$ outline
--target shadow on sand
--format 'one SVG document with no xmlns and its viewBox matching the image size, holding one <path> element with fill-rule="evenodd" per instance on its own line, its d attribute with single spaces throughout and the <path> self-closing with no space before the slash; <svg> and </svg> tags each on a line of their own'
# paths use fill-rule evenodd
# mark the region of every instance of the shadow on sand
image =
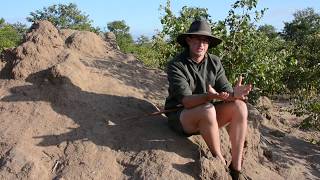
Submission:
<svg viewBox="0 0 320 180">
<path fill-rule="evenodd" d="M 279 142 L 271 144 L 272 153 L 274 158 L 272 161 L 281 167 L 286 167 L 291 166 L 297 164 L 301 164 L 301 160 L 305 160 L 309 164 L 308 168 L 312 174 L 316 177 L 320 177 L 320 171 L 318 167 L 320 167 L 320 147 L 316 145 L 307 142 L 294 136 L 288 135 L 279 136 L 271 135 L 270 137 L 270 132 L 274 132 L 276 130 L 263 126 L 263 130 L 261 132 L 263 136 L 268 136 L 272 140 L 274 140 L 270 142 Z"/>
<path fill-rule="evenodd" d="M 1 101 L 11 102 L 34 101 L 42 101 L 49 102 L 53 110 L 57 113 L 71 118 L 79 127 L 71 129 L 68 133 L 43 135 L 35 137 L 41 139 L 39 146 L 49 146 L 58 145 L 64 142 L 71 142 L 79 140 L 83 140 L 90 141 L 99 146 L 107 146 L 114 150 L 119 150 L 125 152 L 134 152 L 138 153 L 144 150 L 161 150 L 176 153 L 185 158 L 190 158 L 194 159 L 195 163 L 189 163 L 179 166 L 178 170 L 184 173 L 188 172 L 188 174 L 197 179 L 199 174 L 198 153 L 198 147 L 186 138 L 180 137 L 169 129 L 166 124 L 166 117 L 160 116 L 148 117 L 144 114 L 156 111 L 156 109 L 150 102 L 132 97 L 124 97 L 112 95 L 87 92 L 76 86 L 67 78 L 54 79 L 49 81 L 43 81 L 41 77 L 45 76 L 45 72 L 41 72 L 31 76 L 26 80 L 33 84 L 11 88 L 11 95 L 1 99 Z"/>
</svg>

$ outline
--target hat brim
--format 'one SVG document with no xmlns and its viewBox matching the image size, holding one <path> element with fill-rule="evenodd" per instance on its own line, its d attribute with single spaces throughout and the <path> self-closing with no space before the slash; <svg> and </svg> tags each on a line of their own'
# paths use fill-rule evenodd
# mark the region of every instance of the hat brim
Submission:
<svg viewBox="0 0 320 180">
<path fill-rule="evenodd" d="M 188 45 L 186 41 L 186 37 L 190 36 L 191 35 L 198 35 L 205 36 L 209 38 L 209 48 L 215 47 L 215 46 L 219 45 L 222 41 L 222 40 L 209 34 L 206 32 L 198 32 L 194 33 L 183 33 L 179 35 L 178 34 L 177 41 L 180 45 L 184 47 L 188 47 Z"/>
</svg>

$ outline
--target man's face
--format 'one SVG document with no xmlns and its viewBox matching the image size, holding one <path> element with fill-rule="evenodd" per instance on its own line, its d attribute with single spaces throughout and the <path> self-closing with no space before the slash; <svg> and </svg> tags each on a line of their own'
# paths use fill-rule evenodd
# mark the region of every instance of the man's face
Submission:
<svg viewBox="0 0 320 180">
<path fill-rule="evenodd" d="M 188 43 L 191 55 L 195 57 L 200 57 L 204 56 L 208 49 L 209 45 L 209 38 L 206 36 L 197 35 L 193 35 L 186 38 L 186 42 Z"/>
</svg>

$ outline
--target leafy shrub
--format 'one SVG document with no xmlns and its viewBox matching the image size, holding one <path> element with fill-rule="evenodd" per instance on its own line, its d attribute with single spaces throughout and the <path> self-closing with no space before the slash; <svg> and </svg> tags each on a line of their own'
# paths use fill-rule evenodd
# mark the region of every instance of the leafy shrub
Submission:
<svg viewBox="0 0 320 180">
<path fill-rule="evenodd" d="M 34 22 L 38 20 L 47 20 L 51 22 L 52 24 L 58 28 L 63 29 L 69 28 L 70 29 L 81 30 L 85 30 L 94 32 L 98 32 L 101 30 L 98 28 L 94 28 L 92 25 L 92 20 L 89 20 L 89 16 L 84 13 L 78 9 L 77 5 L 73 3 L 66 4 L 68 5 L 62 4 L 54 5 L 47 7 L 45 7 L 41 10 L 36 10 L 35 12 L 31 12 L 29 17 L 26 18 L 30 22 Z"/>
<path fill-rule="evenodd" d="M 9 48 L 14 47 L 21 42 L 22 38 L 22 34 L 18 32 L 18 31 L 13 25 L 5 23 L 4 19 L 0 19 L 0 53 L 2 52 L 4 48 Z"/>
<path fill-rule="evenodd" d="M 318 96 L 311 95 L 306 91 L 301 91 L 295 100 L 295 107 L 293 111 L 297 116 L 299 116 L 306 115 L 307 117 L 301 122 L 300 127 L 300 128 L 308 130 L 308 129 L 312 129 L 320 131 L 320 98 L 319 94 Z"/>
</svg>

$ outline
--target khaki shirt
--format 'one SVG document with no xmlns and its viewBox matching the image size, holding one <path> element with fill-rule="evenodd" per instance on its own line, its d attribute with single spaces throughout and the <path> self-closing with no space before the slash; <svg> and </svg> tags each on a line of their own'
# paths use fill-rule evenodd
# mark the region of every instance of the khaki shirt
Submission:
<svg viewBox="0 0 320 180">
<path fill-rule="evenodd" d="M 195 94 L 202 94 L 207 92 L 207 88 L 209 84 L 218 92 L 222 92 L 223 91 L 232 93 L 233 89 L 231 85 L 228 81 L 226 77 L 224 69 L 219 58 L 216 56 L 209 54 L 206 55 L 204 61 L 198 64 L 191 60 L 188 54 L 188 50 L 183 52 L 174 58 L 168 63 L 167 70 L 167 76 L 169 84 L 168 91 L 169 95 L 166 99 L 165 105 L 165 109 L 171 109 L 176 107 L 180 104 L 182 104 L 183 97 Z"/>
</svg>

